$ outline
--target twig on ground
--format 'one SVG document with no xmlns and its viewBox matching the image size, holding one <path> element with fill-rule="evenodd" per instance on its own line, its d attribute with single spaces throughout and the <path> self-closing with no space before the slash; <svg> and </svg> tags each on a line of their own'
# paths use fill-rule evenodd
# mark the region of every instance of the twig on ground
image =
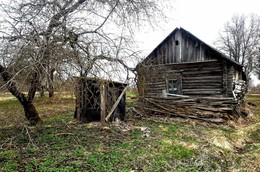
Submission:
<svg viewBox="0 0 260 172">
<path fill-rule="evenodd" d="M 13 139 L 17 136 L 13 136 L 15 137 L 7 138 L 4 142 L 0 147 L 0 150 L 2 150 L 4 145 L 8 144 L 13 145 L 12 144 Z M 8 142 L 9 142 L 10 143 L 8 143 Z"/>
<path fill-rule="evenodd" d="M 72 133 L 57 133 L 52 135 L 56 136 L 62 136 L 75 135 Z"/>
<path fill-rule="evenodd" d="M 62 122 L 70 129 L 72 128 L 62 119 Z"/>
<path fill-rule="evenodd" d="M 28 127 L 29 126 L 24 125 L 23 130 L 24 128 L 29 139 L 29 143 L 30 143 L 37 149 L 39 149 L 34 143 L 29 132 Z"/>
</svg>

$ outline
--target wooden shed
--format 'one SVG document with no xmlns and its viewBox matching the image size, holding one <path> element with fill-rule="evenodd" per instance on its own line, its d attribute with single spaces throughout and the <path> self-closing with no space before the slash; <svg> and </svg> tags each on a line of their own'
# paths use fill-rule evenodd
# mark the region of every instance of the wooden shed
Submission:
<svg viewBox="0 0 260 172">
<path fill-rule="evenodd" d="M 90 78 L 80 77 L 76 79 L 76 88 L 75 92 L 76 98 L 76 105 L 74 117 L 78 119 L 83 122 L 100 121 L 102 122 L 115 120 L 117 118 L 124 121 L 125 113 L 126 91 L 127 85 L 123 83 L 105 80 L 94 78 Z"/>
<path fill-rule="evenodd" d="M 194 107 L 189 107 L 193 112 L 196 103 L 196 107 L 201 106 L 205 109 L 213 109 L 213 111 L 222 112 L 223 109 L 228 109 L 231 113 L 234 109 L 234 104 L 239 104 L 234 98 L 234 86 L 235 81 L 246 82 L 246 78 L 243 70 L 243 66 L 211 47 L 189 32 L 182 28 L 176 28 L 136 67 L 138 76 L 138 81 L 137 83 L 139 95 L 144 98 L 152 98 L 157 101 L 161 99 L 164 105 L 173 102 L 172 109 L 176 108 L 176 98 L 180 98 L 184 101 L 193 99 L 192 103 Z M 172 111 L 172 113 L 179 113 L 180 109 L 178 110 Z M 215 101 L 215 106 L 210 104 Z"/>
</svg>

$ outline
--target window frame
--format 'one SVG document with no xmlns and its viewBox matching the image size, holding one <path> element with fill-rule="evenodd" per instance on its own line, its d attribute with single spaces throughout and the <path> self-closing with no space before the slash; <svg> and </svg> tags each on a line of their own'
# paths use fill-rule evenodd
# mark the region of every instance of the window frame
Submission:
<svg viewBox="0 0 260 172">
<path fill-rule="evenodd" d="M 177 77 L 175 78 L 168 78 L 166 81 L 166 91 L 169 95 L 170 94 L 182 95 L 182 79 L 181 77 Z M 178 85 L 177 86 L 176 85 L 177 91 L 176 93 L 170 92 L 170 83 Z"/>
</svg>

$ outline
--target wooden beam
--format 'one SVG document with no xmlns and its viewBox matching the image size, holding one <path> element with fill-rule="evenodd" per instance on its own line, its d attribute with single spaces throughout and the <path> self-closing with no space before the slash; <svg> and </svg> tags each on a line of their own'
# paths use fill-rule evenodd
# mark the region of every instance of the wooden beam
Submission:
<svg viewBox="0 0 260 172">
<path fill-rule="evenodd" d="M 127 89 L 127 85 L 122 92 L 113 106 L 111 110 L 105 119 L 107 122 L 111 116 L 118 105 L 123 96 Z"/>
</svg>

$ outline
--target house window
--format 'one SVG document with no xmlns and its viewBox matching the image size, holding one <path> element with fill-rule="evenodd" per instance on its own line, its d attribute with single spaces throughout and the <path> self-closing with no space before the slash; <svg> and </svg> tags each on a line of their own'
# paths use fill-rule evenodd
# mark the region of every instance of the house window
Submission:
<svg viewBox="0 0 260 172">
<path fill-rule="evenodd" d="M 168 80 L 167 83 L 167 92 L 170 94 L 177 94 L 181 95 L 182 94 L 181 87 L 181 80 L 179 79 L 170 79 L 172 80 Z"/>
</svg>

